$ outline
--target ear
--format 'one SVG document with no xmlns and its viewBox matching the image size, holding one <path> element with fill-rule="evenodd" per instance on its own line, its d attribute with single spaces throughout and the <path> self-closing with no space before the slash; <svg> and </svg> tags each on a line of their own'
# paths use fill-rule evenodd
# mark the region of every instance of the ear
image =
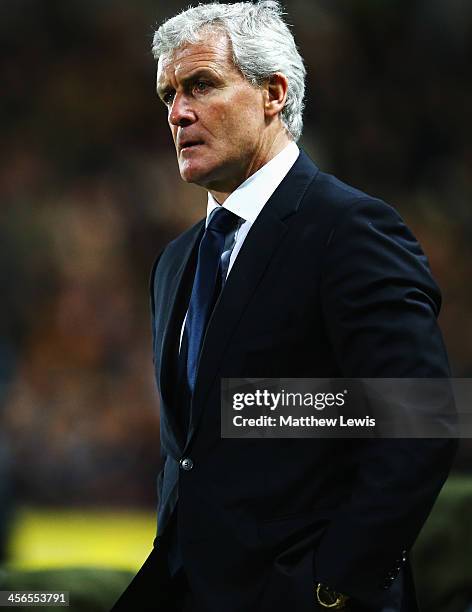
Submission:
<svg viewBox="0 0 472 612">
<path fill-rule="evenodd" d="M 264 110 L 267 118 L 276 116 L 281 113 L 286 101 L 288 86 L 288 78 L 282 73 L 278 72 L 271 76 L 265 84 L 264 99 Z"/>
</svg>

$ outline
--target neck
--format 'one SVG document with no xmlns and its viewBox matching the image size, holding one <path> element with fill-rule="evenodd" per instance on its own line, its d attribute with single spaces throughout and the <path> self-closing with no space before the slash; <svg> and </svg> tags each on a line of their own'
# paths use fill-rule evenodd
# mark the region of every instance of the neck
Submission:
<svg viewBox="0 0 472 612">
<path fill-rule="evenodd" d="M 225 190 L 211 189 L 208 190 L 214 198 L 219 204 L 223 204 L 229 196 L 234 191 L 246 180 L 275 157 L 293 141 L 288 135 L 284 129 L 276 135 L 276 136 L 265 153 L 261 154 L 259 150 L 259 154 L 254 156 L 254 161 L 252 161 L 242 179 L 230 188 Z"/>
</svg>

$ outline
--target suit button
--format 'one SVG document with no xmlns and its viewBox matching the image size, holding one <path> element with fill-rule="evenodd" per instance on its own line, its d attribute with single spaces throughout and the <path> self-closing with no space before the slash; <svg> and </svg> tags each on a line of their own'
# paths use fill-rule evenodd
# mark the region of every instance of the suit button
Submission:
<svg viewBox="0 0 472 612">
<path fill-rule="evenodd" d="M 183 470 L 188 471 L 192 470 L 194 466 L 194 464 L 192 460 L 190 458 L 186 457 L 187 458 L 182 458 L 180 461 L 180 466 Z"/>
<path fill-rule="evenodd" d="M 383 584 L 383 589 L 385 589 L 385 590 L 390 588 L 392 584 L 392 579 L 390 578 L 387 579 L 386 578 Z"/>
</svg>

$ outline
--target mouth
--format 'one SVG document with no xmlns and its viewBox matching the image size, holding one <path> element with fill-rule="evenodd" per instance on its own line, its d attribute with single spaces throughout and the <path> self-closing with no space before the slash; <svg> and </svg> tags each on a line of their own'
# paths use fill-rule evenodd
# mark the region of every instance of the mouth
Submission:
<svg viewBox="0 0 472 612">
<path fill-rule="evenodd" d="M 196 140 L 192 141 L 191 140 L 183 142 L 180 146 L 180 153 L 184 152 L 201 145 L 204 144 L 203 141 Z"/>
</svg>

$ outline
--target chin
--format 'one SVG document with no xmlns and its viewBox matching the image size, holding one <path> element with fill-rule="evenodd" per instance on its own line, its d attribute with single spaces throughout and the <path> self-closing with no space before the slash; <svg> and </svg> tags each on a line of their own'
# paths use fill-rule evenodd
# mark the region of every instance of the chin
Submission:
<svg viewBox="0 0 472 612">
<path fill-rule="evenodd" d="M 189 164 L 179 168 L 181 177 L 185 182 L 199 185 L 203 187 L 207 187 L 214 179 L 214 176 L 216 168 L 212 167 Z"/>
</svg>

